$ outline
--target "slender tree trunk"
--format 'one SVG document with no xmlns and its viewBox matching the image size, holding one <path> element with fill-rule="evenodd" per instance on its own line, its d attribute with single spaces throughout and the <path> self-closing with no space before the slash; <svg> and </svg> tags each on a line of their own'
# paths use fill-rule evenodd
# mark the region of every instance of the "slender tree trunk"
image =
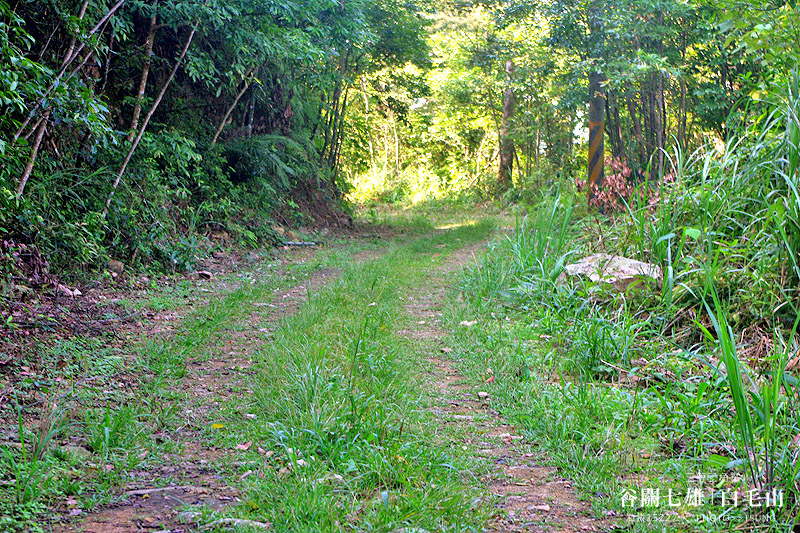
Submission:
<svg viewBox="0 0 800 533">
<path fill-rule="evenodd" d="M 387 175 L 388 165 L 388 155 L 389 151 L 388 140 L 389 136 L 388 129 L 388 125 L 384 124 L 383 128 L 383 143 L 384 147 L 383 168 L 383 179 L 385 180 Z"/>
<path fill-rule="evenodd" d="M 659 71 L 658 76 L 656 99 L 655 103 L 657 107 L 655 115 L 656 120 L 655 122 L 656 132 L 658 175 L 659 180 L 663 177 L 664 165 L 664 149 L 665 127 L 665 119 L 664 86 L 664 80 L 663 73 Z"/>
<path fill-rule="evenodd" d="M 375 159 L 373 133 L 370 123 L 371 114 L 370 113 L 370 105 L 365 76 L 361 76 L 359 80 L 365 108 L 365 123 L 368 134 L 368 141 L 370 156 L 370 168 L 374 170 L 376 162 Z"/>
<path fill-rule="evenodd" d="M 107 199 L 105 207 L 102 214 L 102 218 L 106 217 L 112 200 L 116 190 L 145 131 L 153 114 L 159 105 L 165 93 L 175 76 L 187 52 L 199 25 L 199 19 L 193 26 L 181 52 L 167 78 L 139 128 L 139 132 L 133 141 L 130 147 L 113 184 L 112 189 Z"/>
<path fill-rule="evenodd" d="M 679 105 L 678 128 L 678 141 L 682 149 L 685 149 L 687 145 L 687 116 L 686 105 L 687 87 L 684 74 L 686 62 L 687 35 L 684 30 L 681 35 L 681 47 L 682 69 L 680 77 L 680 96 Z"/>
<path fill-rule="evenodd" d="M 476 156 L 476 163 L 475 167 L 476 171 L 475 177 L 476 179 L 480 176 L 481 170 L 481 162 L 483 146 L 486 138 L 485 133 L 481 138 L 477 149 Z"/>
<path fill-rule="evenodd" d="M 312 130 L 309 137 L 310 142 L 314 143 L 315 140 L 320 127 L 324 119 L 323 114 L 323 109 L 327 103 L 327 95 L 321 90 L 320 99 L 323 104 L 318 108 L 316 118 L 314 121 Z"/>
<path fill-rule="evenodd" d="M 327 163 L 329 167 L 332 167 L 335 156 L 336 147 L 338 142 L 340 118 L 341 114 L 340 108 L 342 97 L 342 87 L 344 81 L 338 82 L 334 94 L 334 109 L 327 129 L 330 131 L 330 139 L 328 146 Z"/>
<path fill-rule="evenodd" d="M 19 181 L 17 189 L 17 195 L 21 197 L 28 181 L 31 175 L 47 128 L 50 111 L 46 110 L 44 114 L 37 123 L 32 133 L 35 132 L 35 136 L 30 155 Z M 73 34 L 61 65 L 62 69 L 65 69 L 74 53 L 77 36 Z M 83 21 L 88 4 L 88 0 L 84 0 L 79 9 L 77 17 L 79 23 Z M 24 124 L 13 139 L 12 144 L 15 143 L 24 126 Z M 33 111 L 28 117 L 24 123 L 27 124 L 33 115 Z"/>
<path fill-rule="evenodd" d="M 337 133 L 333 147 L 332 157 L 330 162 L 330 166 L 333 170 L 333 176 L 335 179 L 338 173 L 339 161 L 343 139 L 344 124 L 346 119 L 346 113 L 349 94 L 349 86 L 345 87 L 345 88 L 339 112 L 339 122 L 336 130 Z"/>
<path fill-rule="evenodd" d="M 602 84 L 604 77 L 596 63 L 591 65 L 588 74 L 590 103 L 588 112 L 589 134 L 589 145 L 587 171 L 587 197 L 590 204 L 596 190 L 602 187 L 604 176 L 604 162 L 605 108 L 606 102 Z M 590 30 L 590 54 L 597 56 L 599 52 L 604 39 L 602 17 L 602 5 L 597 1 L 592 1 L 589 7 L 588 19 Z"/>
<path fill-rule="evenodd" d="M 338 68 L 340 76 L 335 85 L 333 95 L 331 99 L 332 109 L 328 117 L 325 133 L 325 141 L 321 153 L 321 157 L 323 162 L 327 159 L 328 166 L 331 166 L 335 157 L 335 153 L 337 146 L 339 133 L 338 128 L 340 120 L 342 97 L 345 87 L 344 75 L 347 71 L 351 50 L 349 47 L 346 53 L 341 55 Z"/>
<path fill-rule="evenodd" d="M 574 151 L 574 139 L 572 135 L 568 135 L 566 141 L 566 150 L 565 157 L 570 159 Z M 577 119 L 576 116 L 571 113 L 570 116 L 570 125 L 574 125 Z"/>
<path fill-rule="evenodd" d="M 606 118 L 608 135 L 611 146 L 612 158 L 624 158 L 625 152 L 622 133 L 622 129 L 619 111 L 619 103 L 617 91 L 609 89 L 606 102 Z"/>
<path fill-rule="evenodd" d="M 249 101 L 248 108 L 246 116 L 246 138 L 251 139 L 254 133 L 255 108 L 256 102 L 256 95 L 252 94 Z"/>
<path fill-rule="evenodd" d="M 145 43 L 145 55 L 136 98 L 127 140 L 128 143 L 132 142 L 138 128 L 139 119 L 141 111 L 152 61 L 153 50 L 156 30 L 157 30 L 157 18 L 155 14 L 151 18 L 148 34 Z"/>
<path fill-rule="evenodd" d="M 73 34 L 69 45 L 61 66 L 62 68 L 67 65 L 74 52 L 76 41 L 77 43 L 77 35 Z M 84 0 L 80 7 L 79 12 L 77 16 L 78 21 L 82 23 L 88 4 L 88 0 Z"/>
<path fill-rule="evenodd" d="M 652 73 L 642 82 L 641 91 L 642 118 L 643 120 L 643 131 L 645 142 L 645 162 L 649 162 L 655 151 L 655 117 L 654 119 L 655 106 L 653 102 L 654 84 Z"/>
<path fill-rule="evenodd" d="M 114 28 L 109 32 L 108 52 L 104 62 L 103 71 L 103 80 L 101 86 L 101 92 L 105 92 L 107 86 L 109 74 L 110 70 L 111 58 L 113 54 L 113 48 L 114 44 L 115 34 Z"/>
<path fill-rule="evenodd" d="M 336 117 L 340 86 L 338 79 L 334 88 L 333 95 L 327 103 L 328 107 L 324 120 L 325 121 L 324 130 L 324 140 L 322 148 L 320 151 L 320 163 L 324 164 L 328 156 L 328 149 L 331 141 L 332 131 L 332 124 Z"/>
<path fill-rule="evenodd" d="M 229 118 L 239 101 L 251 85 L 252 81 L 249 77 L 254 70 L 252 67 L 245 73 L 245 84 L 235 98 L 232 104 L 229 106 L 212 139 L 211 144 L 216 144 L 220 135 L 228 121 Z"/>
<path fill-rule="evenodd" d="M 685 149 L 687 145 L 687 129 L 686 96 L 687 92 L 685 79 L 681 75 L 680 84 L 679 111 L 678 122 L 678 142 L 681 148 Z"/>
<path fill-rule="evenodd" d="M 630 86 L 626 92 L 625 98 L 632 130 L 637 142 L 636 151 L 637 163 L 641 166 L 644 162 L 643 150 L 644 148 L 644 142 L 639 116 L 636 109 L 636 105 L 632 95 L 630 94 Z"/>
<path fill-rule="evenodd" d="M 505 191 L 511 188 L 514 182 L 512 182 L 515 151 L 515 146 L 510 131 L 515 105 L 515 99 L 513 89 L 511 85 L 514 71 L 514 64 L 512 60 L 508 60 L 506 64 L 506 70 L 507 86 L 504 93 L 499 139 L 499 154 L 498 177 L 498 184 L 501 191 Z"/>
<path fill-rule="evenodd" d="M 28 180 L 32 172 L 44 135 L 47 125 L 47 119 L 49 111 L 39 123 L 31 150 L 31 154 L 19 181 L 17 189 L 17 196 L 21 197 L 23 193 Z"/>
<path fill-rule="evenodd" d="M 628 158 L 627 149 L 623 141 L 622 120 L 621 122 L 619 103 L 619 95 L 615 90 L 614 99 L 614 103 L 612 112 L 612 116 L 614 125 L 614 134 L 617 138 L 618 150 L 618 156 Z"/>
<path fill-rule="evenodd" d="M 607 104 L 605 107 L 605 122 L 606 122 L 612 158 L 618 157 L 619 153 L 619 144 L 617 143 L 617 139 L 614 133 L 615 131 L 615 124 L 612 118 L 611 111 L 612 103 L 611 105 L 612 96 L 611 98 L 612 92 L 610 89 L 608 93 Z"/>
<path fill-rule="evenodd" d="M 550 120 L 546 119 L 544 121 L 544 139 L 546 147 L 545 151 L 545 155 L 547 159 L 550 163 L 556 164 L 555 158 L 555 154 L 553 148 L 553 138 L 552 125 Z"/>
<path fill-rule="evenodd" d="M 657 150 L 658 180 L 662 179 L 664 174 L 664 153 L 666 133 L 666 122 L 667 120 L 664 94 L 664 75 L 660 68 L 657 75 L 656 98 L 656 134 Z M 659 38 L 657 49 L 663 58 L 664 52 L 664 47 L 663 38 Z M 664 24 L 664 15 L 662 10 L 658 15 L 658 23 L 661 28 Z"/>
<path fill-rule="evenodd" d="M 395 162 L 395 175 L 399 175 L 400 170 L 400 166 L 399 147 L 399 139 L 397 131 L 397 122 L 396 117 L 394 113 L 392 113 L 392 121 L 394 140 Z"/>
<path fill-rule="evenodd" d="M 603 75 L 593 69 L 589 74 L 590 104 L 588 116 L 589 131 L 588 173 L 587 180 L 589 201 L 593 198 L 595 188 L 601 189 L 604 177 L 604 135 L 605 125 L 604 120 L 605 112 L 605 98 L 602 85 Z"/>
<path fill-rule="evenodd" d="M 61 68 L 54 80 L 42 96 L 38 99 L 26 118 L 19 127 L 12 138 L 12 145 L 17 141 L 53 90 L 61 84 L 61 79 L 67 71 L 69 66 L 79 55 L 85 46 L 85 40 L 75 49 L 71 51 L 71 55 L 64 60 Z M 104 28 L 106 23 L 126 1 L 124 0 L 119 0 L 86 35 L 86 40 L 88 40 L 102 28 Z M 78 69 L 77 69 L 70 74 L 68 79 L 72 77 Z M 88 56 L 83 60 L 84 65 Z"/>
<path fill-rule="evenodd" d="M 53 29 L 48 38 L 45 42 L 43 47 L 39 50 L 38 56 L 36 60 L 38 63 L 42 63 L 44 55 L 49 48 L 51 42 L 54 36 L 61 28 L 62 24 L 57 24 Z"/>
</svg>

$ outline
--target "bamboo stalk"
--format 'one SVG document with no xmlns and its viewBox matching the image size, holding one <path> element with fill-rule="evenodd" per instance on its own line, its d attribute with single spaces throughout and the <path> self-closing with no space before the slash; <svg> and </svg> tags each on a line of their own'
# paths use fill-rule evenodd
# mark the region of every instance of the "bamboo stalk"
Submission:
<svg viewBox="0 0 800 533">
<path fill-rule="evenodd" d="M 162 86 L 160 91 L 144 119 L 138 133 L 129 149 L 113 184 L 101 217 L 106 218 L 111 202 L 117 188 L 144 133 L 151 118 L 164 96 L 168 87 L 171 83 L 186 54 L 195 34 L 200 22 L 198 19 L 194 25 L 179 56 L 174 64 L 169 76 Z"/>
<path fill-rule="evenodd" d="M 145 57 L 137 93 L 136 101 L 133 112 L 127 140 L 128 143 L 132 142 L 138 127 L 138 123 L 148 79 L 152 58 L 155 35 L 157 28 L 157 16 L 154 14 L 151 18 L 148 34 L 145 43 Z"/>
<path fill-rule="evenodd" d="M 251 67 L 245 75 L 246 82 L 244 86 L 237 95 L 231 105 L 228 109 L 219 125 L 211 142 L 212 145 L 216 143 L 234 109 L 240 100 L 252 83 L 252 78 L 248 79 L 248 77 L 254 72 L 254 67 Z"/>
</svg>

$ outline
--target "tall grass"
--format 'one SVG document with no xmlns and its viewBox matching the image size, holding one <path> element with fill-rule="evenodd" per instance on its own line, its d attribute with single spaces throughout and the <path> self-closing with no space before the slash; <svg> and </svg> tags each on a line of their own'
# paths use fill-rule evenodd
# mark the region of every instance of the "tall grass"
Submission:
<svg viewBox="0 0 800 533">
<path fill-rule="evenodd" d="M 568 247 L 575 233 L 572 223 L 574 207 L 572 196 L 558 194 L 555 198 L 546 200 L 529 217 L 517 218 L 514 233 L 491 245 L 492 251 L 478 260 L 478 264 L 471 270 L 471 275 L 462 279 L 462 289 L 482 310 L 501 300 L 507 301 L 516 300 L 521 296 L 529 300 L 535 298 L 541 305 L 548 305 L 553 299 L 558 288 L 557 279 L 562 274 L 564 265 L 572 252 Z"/>
<path fill-rule="evenodd" d="M 733 331 L 727 319 L 727 313 L 717 295 L 713 294 L 713 307 L 707 304 L 707 311 L 714 327 L 714 335 L 703 327 L 708 338 L 718 345 L 721 365 L 717 366 L 707 362 L 714 370 L 716 374 L 724 377 L 735 409 L 735 426 L 740 446 L 737 461 L 745 466 L 748 475 L 746 479 L 751 488 L 763 491 L 781 489 L 793 497 L 797 498 L 800 467 L 797 463 L 798 455 L 795 438 L 800 432 L 797 389 L 798 380 L 786 369 L 792 355 L 797 354 L 797 346 L 783 340 L 783 336 L 776 330 L 775 349 L 769 358 L 770 370 L 764 376 L 755 376 L 752 370 L 741 363 Z M 795 322 L 788 338 L 794 339 L 799 322 Z"/>
<path fill-rule="evenodd" d="M 515 235 L 495 244 L 486 257 L 467 273 L 461 286 L 476 309 L 487 314 L 501 307 L 536 333 L 549 353 L 543 357 L 545 377 L 555 369 L 574 380 L 575 394 L 565 395 L 559 412 L 581 412 L 582 399 L 603 382 L 621 382 L 623 389 L 632 378 L 647 386 L 636 392 L 635 406 L 618 404 L 629 424 L 621 430 L 623 440 L 650 438 L 652 460 L 670 462 L 674 456 L 684 461 L 676 471 L 707 470 L 742 478 L 749 488 L 763 491 L 784 490 L 787 503 L 781 519 L 792 520 L 790 506 L 800 499 L 800 384 L 794 370 L 800 350 L 797 335 L 800 262 L 800 78 L 796 72 L 785 85 L 772 87 L 747 129 L 743 127 L 718 150 L 708 145 L 688 153 L 674 147 L 668 155 L 674 180 L 659 185 L 660 199 L 655 205 L 644 194 L 632 196 L 623 213 L 596 217 L 602 238 L 588 246 L 578 218 L 556 197 L 521 222 Z M 661 266 L 665 275 L 660 295 L 643 290 L 622 296 L 589 284 L 558 279 L 566 259 L 590 250 L 632 256 Z M 582 435 L 563 434 L 556 415 L 535 402 L 528 404 L 535 412 L 522 419 L 527 427 L 544 427 L 555 443 L 568 440 L 578 447 L 602 437 L 600 425 L 580 424 Z M 582 468 L 586 458 L 574 456 L 574 468 Z M 755 340 L 769 338 L 757 349 Z M 643 184 L 652 193 L 652 184 Z"/>
</svg>

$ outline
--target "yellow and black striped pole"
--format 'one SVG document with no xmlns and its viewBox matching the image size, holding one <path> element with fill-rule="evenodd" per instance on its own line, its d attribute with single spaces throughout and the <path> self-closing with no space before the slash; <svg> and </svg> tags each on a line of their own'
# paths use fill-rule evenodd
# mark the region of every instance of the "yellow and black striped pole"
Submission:
<svg viewBox="0 0 800 533">
<path fill-rule="evenodd" d="M 590 104 L 588 116 L 589 130 L 588 172 L 587 179 L 589 202 L 593 198 L 595 189 L 599 189 L 602 185 L 604 174 L 604 131 L 605 109 L 605 98 L 602 85 L 602 74 L 597 72 L 589 72 Z"/>
</svg>

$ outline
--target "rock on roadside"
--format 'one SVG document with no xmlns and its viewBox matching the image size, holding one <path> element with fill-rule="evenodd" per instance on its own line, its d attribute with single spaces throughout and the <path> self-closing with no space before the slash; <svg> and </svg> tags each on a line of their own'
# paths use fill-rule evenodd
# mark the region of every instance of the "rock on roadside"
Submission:
<svg viewBox="0 0 800 533">
<path fill-rule="evenodd" d="M 661 269 L 656 265 L 620 256 L 615 256 L 604 253 L 598 253 L 586 257 L 575 263 L 565 266 L 566 276 L 573 278 L 581 278 L 588 279 L 593 282 L 601 282 L 611 286 L 622 292 L 626 291 L 635 281 L 655 282 L 660 285 L 663 275 Z"/>
</svg>

